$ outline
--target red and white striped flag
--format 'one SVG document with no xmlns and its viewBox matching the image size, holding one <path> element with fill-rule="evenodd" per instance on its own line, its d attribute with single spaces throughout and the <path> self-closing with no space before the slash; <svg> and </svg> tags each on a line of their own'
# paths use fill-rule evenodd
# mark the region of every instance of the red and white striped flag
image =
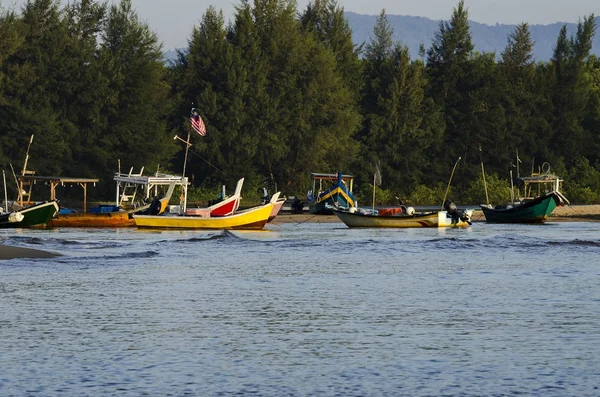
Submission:
<svg viewBox="0 0 600 397">
<path fill-rule="evenodd" d="M 198 112 L 194 109 L 193 108 L 190 117 L 190 121 L 192 126 L 194 130 L 200 134 L 201 136 L 205 136 L 206 134 L 206 128 L 204 123 Z"/>
</svg>

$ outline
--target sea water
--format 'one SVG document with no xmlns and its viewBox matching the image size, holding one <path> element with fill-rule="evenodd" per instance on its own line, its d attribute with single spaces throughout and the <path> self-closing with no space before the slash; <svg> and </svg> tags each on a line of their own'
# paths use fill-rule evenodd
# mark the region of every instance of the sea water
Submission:
<svg viewBox="0 0 600 397">
<path fill-rule="evenodd" d="M 588 222 L 549 223 L 541 226 L 476 224 L 464 229 L 349 229 L 340 223 L 300 223 L 270 224 L 261 232 L 150 231 L 118 229 L 1 230 L 0 240 L 6 244 L 62 253 L 53 259 L 16 259 L 0 261 L 0 396 L 422 396 L 600 396 L 600 224 Z"/>
</svg>

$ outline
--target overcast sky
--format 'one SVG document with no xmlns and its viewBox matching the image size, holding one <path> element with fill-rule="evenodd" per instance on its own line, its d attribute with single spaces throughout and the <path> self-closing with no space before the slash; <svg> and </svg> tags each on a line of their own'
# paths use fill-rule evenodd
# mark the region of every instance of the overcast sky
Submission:
<svg viewBox="0 0 600 397">
<path fill-rule="evenodd" d="M 514 24 L 525 22 L 532 24 L 548 24 L 556 22 L 576 22 L 581 18 L 592 13 L 600 16 L 600 1 L 593 0 L 466 0 L 465 3 L 468 8 L 470 20 L 487 24 Z M 165 50 L 185 47 L 193 26 L 198 24 L 205 10 L 211 5 L 223 10 L 226 20 L 229 20 L 238 1 L 222 0 L 132 0 L 133 6 L 142 20 L 148 23 L 158 35 Z M 362 14 L 377 15 L 385 8 L 387 14 L 421 16 L 436 20 L 449 18 L 459 0 L 338 0 L 340 5 L 346 10 Z M 18 8 L 27 0 L 0 0 L 0 3 L 4 9 L 14 5 Z M 303 10 L 310 0 L 297 0 L 299 12 Z M 63 5 L 68 0 L 63 0 Z"/>
</svg>

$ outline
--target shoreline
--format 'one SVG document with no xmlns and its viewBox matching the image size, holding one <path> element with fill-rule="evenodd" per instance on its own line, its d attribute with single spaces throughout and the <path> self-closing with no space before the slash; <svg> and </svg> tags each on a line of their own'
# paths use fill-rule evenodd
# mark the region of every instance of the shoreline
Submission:
<svg viewBox="0 0 600 397">
<path fill-rule="evenodd" d="M 557 207 L 550 216 L 546 222 L 600 222 L 600 205 L 572 205 L 568 206 Z M 270 223 L 272 224 L 295 223 L 342 223 L 336 215 L 317 215 L 306 212 L 299 214 L 292 214 L 291 212 L 282 210 Z M 486 222 L 481 210 L 474 208 L 472 219 L 473 222 Z"/>
</svg>

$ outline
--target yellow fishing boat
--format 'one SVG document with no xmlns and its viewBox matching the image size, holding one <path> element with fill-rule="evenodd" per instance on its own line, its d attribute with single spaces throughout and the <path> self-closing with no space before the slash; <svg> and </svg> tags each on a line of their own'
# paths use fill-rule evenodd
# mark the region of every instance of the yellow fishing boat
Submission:
<svg viewBox="0 0 600 397">
<path fill-rule="evenodd" d="M 267 204 L 236 212 L 234 214 L 225 216 L 213 216 L 207 217 L 180 215 L 169 215 L 165 214 L 156 216 L 150 215 L 133 215 L 134 220 L 137 227 L 144 228 L 179 229 L 213 229 L 260 230 L 265 226 L 279 197 L 280 193 L 276 192 L 271 198 L 270 202 Z"/>
</svg>

